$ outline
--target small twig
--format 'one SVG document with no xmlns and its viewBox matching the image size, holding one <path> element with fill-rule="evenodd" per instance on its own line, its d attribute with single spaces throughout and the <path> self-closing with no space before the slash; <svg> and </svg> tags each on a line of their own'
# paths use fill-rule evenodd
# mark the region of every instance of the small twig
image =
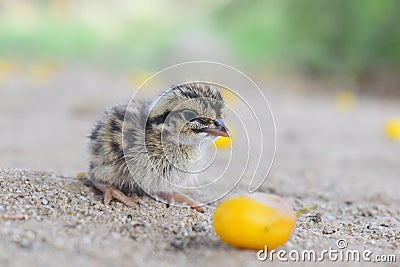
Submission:
<svg viewBox="0 0 400 267">
<path fill-rule="evenodd" d="M 21 215 L 14 215 L 4 214 L 0 214 L 0 219 L 7 220 L 26 220 L 28 219 L 28 215 L 27 214 Z"/>
<path fill-rule="evenodd" d="M 306 206 L 300 209 L 295 212 L 296 217 L 298 217 L 303 214 L 308 212 L 317 208 L 319 206 L 316 204 L 312 204 L 307 206 Z"/>
<path fill-rule="evenodd" d="M 79 172 L 77 173 L 75 178 L 78 179 L 88 178 L 87 177 L 87 173 L 85 172 Z"/>
</svg>

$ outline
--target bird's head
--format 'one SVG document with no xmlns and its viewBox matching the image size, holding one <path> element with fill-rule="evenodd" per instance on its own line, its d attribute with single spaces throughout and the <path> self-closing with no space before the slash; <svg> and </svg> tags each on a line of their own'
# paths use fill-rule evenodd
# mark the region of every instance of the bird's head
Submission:
<svg viewBox="0 0 400 267">
<path fill-rule="evenodd" d="M 154 129 L 160 130 L 162 135 L 161 139 L 172 141 L 179 144 L 190 145 L 198 145 L 200 141 L 206 137 L 217 136 L 230 136 L 229 131 L 224 122 L 223 117 L 224 117 L 223 110 L 225 106 L 225 101 L 219 90 L 209 84 L 201 82 L 191 82 L 174 87 L 160 95 L 160 96 L 152 105 L 148 120 L 148 124 Z"/>
</svg>

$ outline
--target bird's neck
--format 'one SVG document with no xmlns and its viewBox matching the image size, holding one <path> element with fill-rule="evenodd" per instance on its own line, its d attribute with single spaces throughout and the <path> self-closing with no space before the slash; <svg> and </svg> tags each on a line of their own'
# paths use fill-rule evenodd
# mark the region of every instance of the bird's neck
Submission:
<svg viewBox="0 0 400 267">
<path fill-rule="evenodd" d="M 184 144 L 180 144 L 172 142 L 168 143 L 169 142 L 164 142 L 164 153 L 167 158 L 173 158 L 179 161 L 192 161 L 196 158 L 198 157 L 198 151 L 197 146 Z"/>
<path fill-rule="evenodd" d="M 162 138 L 161 132 L 157 131 L 148 131 L 146 134 L 146 149 L 149 156 L 154 157 L 162 158 L 166 159 L 170 161 L 181 161 L 179 162 L 187 161 L 191 162 L 193 159 L 198 158 L 199 148 L 198 150 L 198 145 L 178 143 L 177 140 L 166 137 Z"/>
</svg>

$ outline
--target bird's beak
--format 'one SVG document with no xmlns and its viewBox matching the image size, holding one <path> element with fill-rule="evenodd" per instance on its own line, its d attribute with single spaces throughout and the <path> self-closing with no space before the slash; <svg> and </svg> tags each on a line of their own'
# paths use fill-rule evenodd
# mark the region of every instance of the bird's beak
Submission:
<svg viewBox="0 0 400 267">
<path fill-rule="evenodd" d="M 214 123 L 216 127 L 214 128 L 209 127 L 207 128 L 201 129 L 201 132 L 204 132 L 212 136 L 218 136 L 229 137 L 230 139 L 230 133 L 227 127 L 222 119 L 217 119 Z"/>
</svg>

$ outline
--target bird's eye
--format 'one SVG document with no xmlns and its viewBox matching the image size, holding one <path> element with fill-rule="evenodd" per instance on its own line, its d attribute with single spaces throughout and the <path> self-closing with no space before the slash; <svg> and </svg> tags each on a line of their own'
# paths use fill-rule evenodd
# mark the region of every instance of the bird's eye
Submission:
<svg viewBox="0 0 400 267">
<path fill-rule="evenodd" d="M 194 111 L 190 110 L 184 110 L 182 113 L 183 120 L 184 118 L 187 121 L 191 121 L 197 117 L 197 115 Z"/>
</svg>

